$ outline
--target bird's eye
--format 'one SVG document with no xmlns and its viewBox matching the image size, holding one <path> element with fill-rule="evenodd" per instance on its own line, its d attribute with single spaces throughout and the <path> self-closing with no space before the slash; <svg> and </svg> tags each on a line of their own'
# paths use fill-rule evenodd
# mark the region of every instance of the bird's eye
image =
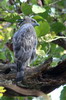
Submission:
<svg viewBox="0 0 66 100">
<path fill-rule="evenodd" d="M 33 22 L 35 23 L 36 22 L 33 18 L 32 21 Z"/>
</svg>

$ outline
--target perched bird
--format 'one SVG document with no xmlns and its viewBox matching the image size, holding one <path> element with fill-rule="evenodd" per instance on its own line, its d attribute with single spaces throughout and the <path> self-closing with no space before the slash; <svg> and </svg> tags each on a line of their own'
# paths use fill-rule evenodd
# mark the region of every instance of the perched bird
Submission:
<svg viewBox="0 0 66 100">
<path fill-rule="evenodd" d="M 16 61 L 17 67 L 17 74 L 16 81 L 20 81 L 23 80 L 24 76 L 24 71 L 28 63 L 30 63 L 31 59 L 33 59 L 36 53 L 37 40 L 36 33 L 34 27 L 35 26 L 39 25 L 36 20 L 33 19 L 27 16 L 23 19 L 22 19 L 20 23 L 21 25 L 20 29 L 14 34 L 13 39 L 13 48 Z"/>
</svg>

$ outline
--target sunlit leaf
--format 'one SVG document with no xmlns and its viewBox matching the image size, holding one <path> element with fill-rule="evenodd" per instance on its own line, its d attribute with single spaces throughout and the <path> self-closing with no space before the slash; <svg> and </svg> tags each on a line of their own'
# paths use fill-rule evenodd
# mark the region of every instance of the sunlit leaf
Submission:
<svg viewBox="0 0 66 100">
<path fill-rule="evenodd" d="M 3 86 L 0 86 L 0 97 L 2 97 L 4 92 L 6 91 Z"/>
<path fill-rule="evenodd" d="M 6 90 L 4 89 L 5 90 L 0 90 L 0 92 L 4 93 Z"/>
<path fill-rule="evenodd" d="M 3 93 L 0 93 L 0 97 L 4 96 L 3 95 Z"/>
<path fill-rule="evenodd" d="M 46 11 L 46 9 L 37 5 L 33 5 L 32 7 L 32 11 L 37 14 L 38 13 L 42 13 Z"/>
<path fill-rule="evenodd" d="M 4 40 L 4 38 L 1 34 L 0 36 L 0 40 Z"/>
<path fill-rule="evenodd" d="M 0 86 L 0 90 L 4 89 L 4 87 L 2 86 Z"/>
</svg>

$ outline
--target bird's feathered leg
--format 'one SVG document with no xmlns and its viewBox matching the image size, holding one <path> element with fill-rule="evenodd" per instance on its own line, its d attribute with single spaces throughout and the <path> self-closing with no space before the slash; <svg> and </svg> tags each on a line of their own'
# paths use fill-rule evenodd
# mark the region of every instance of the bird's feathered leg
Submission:
<svg viewBox="0 0 66 100">
<path fill-rule="evenodd" d="M 16 82 L 21 81 L 23 81 L 24 77 L 25 64 L 24 62 L 24 65 L 21 61 L 17 61 L 17 71 Z"/>
</svg>

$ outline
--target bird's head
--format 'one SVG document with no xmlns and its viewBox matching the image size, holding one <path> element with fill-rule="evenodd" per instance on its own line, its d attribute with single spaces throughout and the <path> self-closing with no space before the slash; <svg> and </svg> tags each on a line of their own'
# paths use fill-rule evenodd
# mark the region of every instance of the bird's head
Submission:
<svg viewBox="0 0 66 100">
<path fill-rule="evenodd" d="M 39 26 L 38 22 L 34 19 L 27 16 L 25 16 L 24 19 L 20 19 L 18 20 L 20 23 L 19 22 L 20 26 L 27 23 L 30 23 L 34 26 Z"/>
</svg>

